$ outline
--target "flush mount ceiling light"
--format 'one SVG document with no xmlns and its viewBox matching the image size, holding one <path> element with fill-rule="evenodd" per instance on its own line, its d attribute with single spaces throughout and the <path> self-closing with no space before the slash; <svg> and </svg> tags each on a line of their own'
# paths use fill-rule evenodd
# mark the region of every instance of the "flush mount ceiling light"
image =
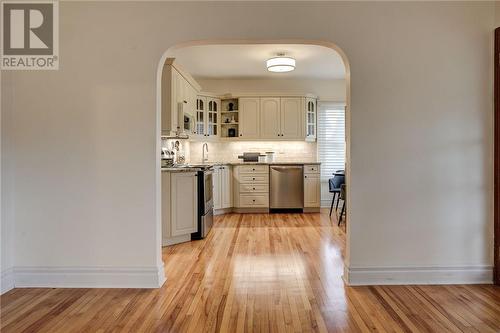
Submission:
<svg viewBox="0 0 500 333">
<path fill-rule="evenodd" d="M 280 72 L 280 73 L 293 71 L 295 68 L 296 62 L 294 58 L 288 57 L 287 57 L 283 54 L 278 54 L 278 56 L 273 58 L 268 59 L 266 62 L 268 71 L 273 72 Z"/>
</svg>

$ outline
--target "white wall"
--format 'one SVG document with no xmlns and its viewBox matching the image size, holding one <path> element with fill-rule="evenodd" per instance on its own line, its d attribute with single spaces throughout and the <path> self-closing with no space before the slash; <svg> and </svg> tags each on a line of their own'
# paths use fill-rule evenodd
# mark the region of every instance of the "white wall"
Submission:
<svg viewBox="0 0 500 333">
<path fill-rule="evenodd" d="M 346 96 L 346 85 L 345 80 L 341 79 L 332 80 L 316 79 L 298 79 L 196 79 L 204 91 L 213 92 L 217 94 L 234 93 L 232 94 L 242 93 L 273 93 L 300 94 L 311 93 L 319 97 L 320 100 L 327 100 L 332 101 L 345 102 Z"/>
<path fill-rule="evenodd" d="M 8 142 L 8 149 L 2 150 L 3 179 L 9 179 L 12 185 L 2 184 L 3 193 L 12 204 L 3 207 L 9 223 L 15 225 L 14 239 L 15 267 L 19 267 L 20 277 L 34 285 L 42 267 L 48 267 L 47 286 L 56 268 L 94 269 L 98 267 L 158 270 L 160 258 L 155 200 L 155 151 L 156 73 L 160 57 L 167 48 L 182 41 L 210 39 L 259 39 L 302 38 L 336 42 L 350 59 L 352 84 L 351 133 L 351 173 L 348 278 L 353 284 L 383 280 L 403 266 L 417 270 L 422 282 L 433 281 L 423 268 L 432 268 L 444 282 L 491 279 L 493 229 L 492 214 L 492 32 L 494 21 L 494 3 L 416 2 L 358 3 L 269 3 L 61 2 L 60 7 L 60 70 L 55 72 L 7 72 L 2 77 L 2 142 Z M 409 275 L 399 274 L 393 283 L 411 281 Z"/>
<path fill-rule="evenodd" d="M 0 249 L 1 253 L 0 258 L 0 293 L 3 293 L 13 288 L 13 222 L 13 216 L 8 214 L 13 214 L 12 199 L 12 195 L 7 195 L 7 193 L 11 193 L 14 189 L 12 177 L 5 177 L 11 172 L 8 168 L 5 157 L 13 145 L 7 139 L 10 133 L 10 129 L 6 125 L 9 121 L 3 111 L 0 117 L 0 133 L 2 133 L 0 140 L 0 149 L 2 153 L 0 169 L 0 233 L 1 244 Z M 2 110 L 9 107 L 7 96 L 11 94 L 11 85 L 2 84 L 2 89 L 0 97 L 0 104 Z M 4 75 L 2 71 L 0 78 Z"/>
</svg>

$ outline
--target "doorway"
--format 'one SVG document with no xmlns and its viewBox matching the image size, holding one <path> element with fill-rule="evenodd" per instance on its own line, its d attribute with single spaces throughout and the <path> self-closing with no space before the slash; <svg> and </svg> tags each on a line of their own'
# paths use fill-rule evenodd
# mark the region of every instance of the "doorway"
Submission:
<svg viewBox="0 0 500 333">
<path fill-rule="evenodd" d="M 326 48 L 335 53 L 341 58 L 344 67 L 345 79 L 345 170 L 347 181 L 346 187 L 349 188 L 350 177 L 350 155 L 349 151 L 350 143 L 350 84 L 349 63 L 343 51 L 334 44 L 328 42 L 300 40 L 262 40 L 251 41 L 231 40 L 227 41 L 214 40 L 210 41 L 201 41 L 182 43 L 167 50 L 161 59 L 158 70 L 157 91 L 157 152 L 158 160 L 162 149 L 161 130 L 161 113 L 162 97 L 161 79 L 165 63 L 180 53 L 187 48 L 218 46 L 230 47 L 243 46 L 251 46 L 262 45 L 266 46 L 287 45 L 294 45 Z M 157 213 L 158 211 L 157 219 L 159 235 L 157 238 L 160 244 L 162 239 L 161 232 L 161 181 L 161 164 L 159 160 L 157 164 Z M 346 265 L 349 261 L 349 233 L 350 223 L 346 223 L 345 258 Z M 195 123 L 194 128 L 199 129 L 206 128 L 210 130 L 212 123 L 207 124 L 203 127 L 197 113 L 192 115 Z M 346 220 L 350 222 L 350 212 L 349 205 L 346 206 Z M 218 132 L 215 128 L 207 134 L 223 132 L 222 126 Z M 240 143 L 241 148 L 249 147 L 247 142 Z M 350 193 L 347 190 L 346 202 L 349 202 Z M 159 245 L 159 256 L 161 259 L 161 246 Z M 187 142 L 186 145 L 195 145 L 199 143 L 191 143 Z M 207 96 L 207 103 L 212 96 Z M 286 141 L 279 144 L 286 145 Z M 269 101 L 270 103 L 275 101 Z"/>
</svg>

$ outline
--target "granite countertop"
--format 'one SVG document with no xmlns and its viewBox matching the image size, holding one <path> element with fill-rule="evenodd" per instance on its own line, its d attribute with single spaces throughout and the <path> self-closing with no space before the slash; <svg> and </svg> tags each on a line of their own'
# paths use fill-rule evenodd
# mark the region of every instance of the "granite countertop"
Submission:
<svg viewBox="0 0 500 333">
<path fill-rule="evenodd" d="M 160 170 L 163 172 L 195 172 L 200 170 L 195 166 L 199 165 L 216 166 L 225 165 L 234 165 L 232 166 L 239 165 L 307 165 L 320 165 L 320 162 L 315 162 L 307 161 L 309 162 L 295 161 L 279 161 L 270 163 L 264 162 L 250 162 L 234 161 L 229 162 L 215 162 L 197 163 L 193 163 L 192 166 L 181 166 L 165 167 Z"/>
<path fill-rule="evenodd" d="M 163 172 L 196 172 L 200 170 L 198 168 L 190 167 L 165 167 L 160 169 Z"/>
<path fill-rule="evenodd" d="M 204 164 L 217 166 L 218 165 L 306 165 L 304 164 L 320 165 L 321 163 L 322 162 L 304 161 L 277 161 L 269 163 L 267 162 L 249 162 L 235 161 L 232 161 L 228 162 L 208 162 Z"/>
</svg>

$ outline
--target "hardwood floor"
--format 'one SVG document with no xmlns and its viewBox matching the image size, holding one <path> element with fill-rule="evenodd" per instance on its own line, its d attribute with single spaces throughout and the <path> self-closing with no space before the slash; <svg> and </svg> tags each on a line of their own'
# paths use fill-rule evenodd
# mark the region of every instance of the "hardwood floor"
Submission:
<svg viewBox="0 0 500 333">
<path fill-rule="evenodd" d="M 216 218 L 215 226 L 206 240 L 181 244 L 163 249 L 168 279 L 163 288 L 155 290 L 137 289 L 15 289 L 1 296 L 1 332 L 263 332 L 369 332 L 500 332 L 500 288 L 488 285 L 346 287 L 341 278 L 343 270 L 344 231 L 336 227 L 336 221 L 330 221 L 327 212 L 319 214 L 230 214 Z"/>
</svg>

